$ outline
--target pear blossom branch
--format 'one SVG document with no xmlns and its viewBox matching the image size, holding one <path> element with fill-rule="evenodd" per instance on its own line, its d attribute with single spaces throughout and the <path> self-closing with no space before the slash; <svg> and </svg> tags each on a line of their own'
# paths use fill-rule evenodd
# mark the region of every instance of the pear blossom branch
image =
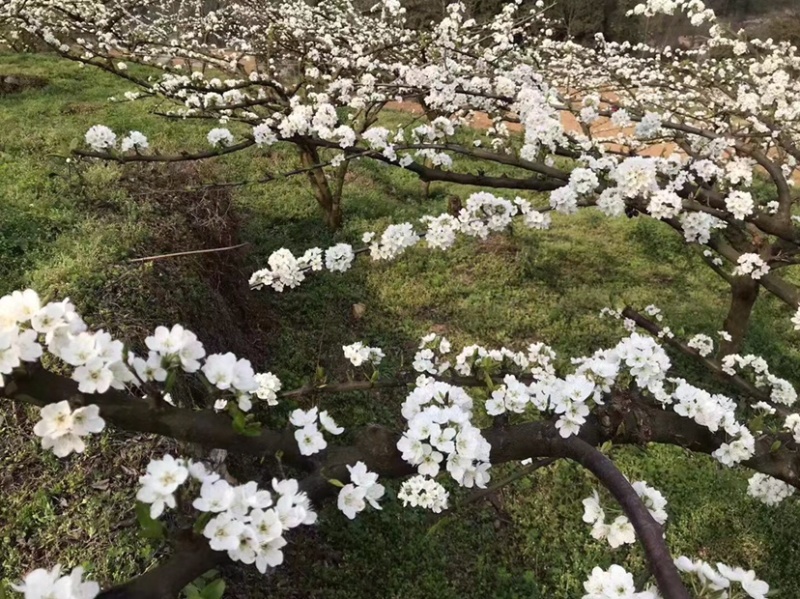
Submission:
<svg viewBox="0 0 800 599">
<path fill-rule="evenodd" d="M 751 383 L 737 374 L 732 375 L 726 372 L 718 361 L 702 355 L 697 349 L 690 347 L 676 336 L 665 335 L 662 327 L 629 306 L 623 309 L 622 316 L 631 320 L 639 327 L 647 331 L 652 335 L 660 339 L 669 346 L 694 359 L 704 366 L 707 370 L 719 380 L 732 384 L 746 394 L 759 401 L 763 401 L 771 404 L 770 394 L 756 387 Z M 781 406 L 775 407 L 785 411 Z"/>
<path fill-rule="evenodd" d="M 175 162 L 192 161 L 212 158 L 241 151 L 256 144 L 252 139 L 246 139 L 238 143 L 202 152 L 198 152 L 193 154 L 187 153 L 183 153 L 175 155 L 162 155 L 154 154 L 128 153 L 124 154 L 78 149 L 73 150 L 73 154 L 83 157 L 102 159 L 120 163 L 135 162 Z"/>
</svg>

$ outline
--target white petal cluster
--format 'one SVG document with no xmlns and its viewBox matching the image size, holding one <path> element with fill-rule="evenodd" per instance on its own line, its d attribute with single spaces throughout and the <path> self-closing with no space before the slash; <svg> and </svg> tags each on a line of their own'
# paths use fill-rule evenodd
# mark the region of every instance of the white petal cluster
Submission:
<svg viewBox="0 0 800 599">
<path fill-rule="evenodd" d="M 290 421 L 297 429 L 294 434 L 301 455 L 312 455 L 326 448 L 327 444 L 322 433 L 319 428 L 318 422 L 324 430 L 333 435 L 338 435 L 344 432 L 344 428 L 338 426 L 332 417 L 325 411 L 318 411 L 317 406 L 308 410 L 296 409 L 290 414 Z"/>
<path fill-rule="evenodd" d="M 109 128 L 103 125 L 94 125 L 85 134 L 85 143 L 94 150 L 100 152 L 115 148 L 117 138 L 116 134 Z"/>
<path fill-rule="evenodd" d="M 211 385 L 222 391 L 232 393 L 238 402 L 239 409 L 247 413 L 252 407 L 251 396 L 260 387 L 255 378 L 255 373 L 248 359 L 238 359 L 233 353 L 229 352 L 224 354 L 212 354 L 207 357 L 201 369 L 203 374 Z"/>
<path fill-rule="evenodd" d="M 639 196 L 647 197 L 659 189 L 657 180 L 658 168 L 656 158 L 638 157 L 627 158 L 617 165 L 611 173 L 611 178 L 616 182 L 618 191 L 623 198 L 633 198 Z"/>
<path fill-rule="evenodd" d="M 161 460 L 151 460 L 146 469 L 146 474 L 139 478 L 140 487 L 135 497 L 140 501 L 150 505 L 150 515 L 153 519 L 160 517 L 166 507 L 176 508 L 175 492 L 189 478 L 189 470 L 185 461 L 181 459 L 176 459 L 169 455 L 165 455 Z"/>
<path fill-rule="evenodd" d="M 592 537 L 598 540 L 606 540 L 613 549 L 626 544 L 634 544 L 636 539 L 634 528 L 627 516 L 619 514 L 609 525 L 606 521 L 606 514 L 601 505 L 598 493 L 594 490 L 591 496 L 583 500 L 584 510 L 583 521 L 592 525 L 591 533 Z M 643 502 L 652 516 L 658 523 L 663 525 L 668 518 L 666 510 L 667 501 L 661 492 L 649 486 L 643 481 L 635 481 L 632 485 L 637 494 Z"/>
<path fill-rule="evenodd" d="M 792 323 L 795 331 L 800 331 L 800 306 L 796 311 L 791 320 Z"/>
<path fill-rule="evenodd" d="M 0 386 L 4 385 L 2 375 L 11 375 L 14 369 L 22 366 L 23 362 L 36 362 L 43 354 L 42 339 L 51 354 L 73 367 L 72 379 L 78 383 L 78 390 L 84 394 L 104 393 L 111 388 L 122 389 L 134 378 L 123 362 L 123 344 L 102 331 L 92 333 L 86 332 L 86 326 L 69 301 L 55 302 L 42 306 L 38 294 L 30 290 L 16 291 L 0 299 Z M 35 428 L 35 433 L 42 438 L 43 448 L 52 450 L 60 457 L 85 450 L 82 437 L 99 432 L 105 427 L 96 405 L 88 405 L 72 411 L 66 400 L 42 407 L 41 418 Z"/>
<path fill-rule="evenodd" d="M 327 269 L 333 272 L 344 272 L 350 269 L 355 256 L 351 245 L 344 243 L 340 243 L 327 249 L 325 253 L 325 265 Z"/>
<path fill-rule="evenodd" d="M 742 276 L 749 275 L 752 279 L 756 280 L 760 279 L 769 272 L 770 268 L 768 264 L 757 254 L 753 253 L 746 253 L 739 256 L 737 260 L 737 266 L 732 273 L 737 276 Z"/>
<path fill-rule="evenodd" d="M 800 414 L 791 414 L 786 417 L 783 428 L 791 432 L 795 441 L 796 442 L 800 443 Z"/>
<path fill-rule="evenodd" d="M 470 195 L 457 217 L 445 213 L 435 216 L 426 215 L 419 220 L 426 229 L 424 236 L 419 234 L 410 222 L 389 225 L 379 237 L 373 231 L 363 234 L 362 241 L 368 244 L 371 258 L 375 261 L 395 259 L 424 239 L 430 248 L 445 250 L 453 246 L 459 233 L 484 240 L 491 233 L 505 230 L 512 224 L 513 218 L 519 216 L 526 227 L 533 229 L 548 229 L 551 223 L 550 214 L 535 209 L 526 199 L 516 198 L 513 202 L 486 192 L 480 192 Z M 343 272 L 350 269 L 356 253 L 349 244 L 338 244 L 323 252 L 318 248 L 311 248 L 300 258 L 294 256 L 290 250 L 282 248 L 270 255 L 267 268 L 258 270 L 251 275 L 250 284 L 255 289 L 270 287 L 279 292 L 287 288 L 294 288 L 304 281 L 308 271 L 320 271 L 324 267 L 333 272 Z M 578 185 L 584 186 L 592 184 L 588 177 L 583 177 Z"/>
<path fill-rule="evenodd" d="M 796 489 L 792 486 L 780 480 L 765 474 L 757 473 L 748 480 L 748 495 L 760 501 L 769 506 L 776 506 L 785 499 L 794 494 Z"/>
<path fill-rule="evenodd" d="M 384 486 L 378 483 L 378 474 L 369 471 L 364 463 L 360 461 L 353 466 L 347 465 L 351 482 L 347 484 L 340 490 L 337 500 L 337 507 L 348 519 L 354 519 L 356 515 L 365 509 L 368 502 L 375 509 L 382 509 L 377 501 L 384 495 L 385 490 Z"/>
<path fill-rule="evenodd" d="M 61 576 L 61 565 L 56 565 L 50 570 L 39 568 L 28 573 L 20 584 L 11 584 L 12 589 L 23 594 L 24 599 L 93 599 L 98 595 L 100 588 L 98 582 L 84 580 L 84 570 L 81 566 L 73 569 L 71 573 Z"/>
<path fill-rule="evenodd" d="M 398 494 L 398 498 L 402 501 L 404 506 L 419 507 L 430 510 L 435 513 L 439 513 L 447 508 L 449 495 L 442 485 L 434 480 L 423 475 L 417 475 L 404 481 Z"/>
<path fill-rule="evenodd" d="M 207 135 L 207 141 L 212 147 L 219 148 L 227 147 L 233 145 L 234 141 L 233 134 L 226 128 L 213 128 Z"/>
<path fill-rule="evenodd" d="M 45 405 L 40 411 L 40 421 L 34 426 L 33 433 L 42 438 L 42 449 L 51 449 L 57 457 L 65 457 L 73 452 L 81 453 L 86 449 L 82 437 L 99 433 L 105 428 L 105 422 L 99 415 L 99 409 L 97 405 L 90 405 L 72 410 L 66 400 L 57 403 Z"/>
<path fill-rule="evenodd" d="M 740 587 L 746 597 L 753 599 L 766 599 L 770 586 L 765 582 L 756 578 L 754 571 L 726 565 L 722 563 L 717 563 L 716 568 L 703 560 L 692 560 L 684 555 L 675 559 L 675 564 L 680 571 L 691 575 L 697 582 L 700 595 L 722 591 L 721 597 L 742 596 L 736 592 L 736 587 Z"/>
<path fill-rule="evenodd" d="M 250 285 L 258 289 L 268 285 L 278 292 L 283 291 L 286 287 L 293 288 L 299 285 L 305 278 L 304 269 L 312 268 L 312 264 L 296 258 L 291 251 L 284 247 L 271 254 L 268 260 L 269 268 L 259 270 L 251 274 Z"/>
<path fill-rule="evenodd" d="M 682 209 L 682 200 L 675 192 L 667 190 L 659 190 L 652 195 L 648 207 L 648 211 L 653 218 L 664 219 L 676 218 L 680 213 Z"/>
<path fill-rule="evenodd" d="M 440 375 L 446 372 L 450 368 L 451 364 L 450 360 L 443 359 L 445 354 L 450 353 L 451 349 L 450 341 L 446 338 L 435 333 L 430 333 L 422 338 L 417 352 L 412 363 L 412 366 L 416 372 L 434 375 Z"/>
<path fill-rule="evenodd" d="M 466 487 L 485 487 L 489 480 L 489 460 L 491 448 L 477 427 L 471 423 L 473 403 L 472 399 L 462 388 L 422 376 L 417 381 L 417 385 L 402 404 L 402 415 L 407 421 L 407 428 L 396 445 L 404 460 L 416 467 L 419 473 L 434 478 L 439 474 L 443 462 L 446 462 L 446 469 L 459 484 Z"/>
<path fill-rule="evenodd" d="M 64 323 L 63 314 L 58 306 L 45 308 L 44 314 L 53 313 L 53 323 L 51 328 L 49 320 L 42 321 L 39 296 L 30 289 L 23 292 L 17 291 L 0 299 L 0 386 L 3 386 L 3 375 L 9 375 L 24 362 L 35 362 L 41 357 L 43 350 L 37 339 L 41 333 L 47 333 Z M 31 321 L 33 317 L 37 317 L 35 321 Z"/>
<path fill-rule="evenodd" d="M 130 131 L 128 135 L 122 139 L 120 146 L 121 152 L 127 152 L 131 150 L 141 151 L 145 150 L 149 147 L 149 143 L 147 137 L 139 131 Z"/>
<path fill-rule="evenodd" d="M 298 482 L 293 479 L 279 481 L 273 478 L 272 486 L 278 500 L 267 489 L 261 489 L 252 481 L 242 485 L 232 486 L 223 479 L 216 480 L 213 476 L 202 481 L 199 495 L 192 505 L 200 511 L 216 514 L 204 526 L 203 533 L 212 549 L 226 552 L 231 560 L 255 565 L 259 572 L 266 573 L 267 568 L 282 565 L 284 558 L 282 549 L 287 543 L 284 532 L 301 525 L 310 525 L 316 523 L 317 517 L 306 494 L 300 491 Z"/>
<path fill-rule="evenodd" d="M 743 220 L 748 216 L 752 215 L 754 210 L 754 201 L 752 196 L 749 192 L 737 191 L 733 191 L 726 197 L 725 202 L 727 210 L 733 214 L 734 218 L 741 220 Z"/>
<path fill-rule="evenodd" d="M 277 136 L 270 126 L 270 124 L 265 122 L 258 125 L 253 128 L 253 137 L 257 146 L 262 147 L 273 145 L 277 140 Z"/>
<path fill-rule="evenodd" d="M 703 334 L 696 334 L 687 343 L 688 347 L 695 349 L 701 356 L 706 357 L 714 351 L 714 343 L 711 337 Z"/>
<path fill-rule="evenodd" d="M 167 371 L 174 368 L 179 368 L 187 373 L 194 373 L 201 369 L 201 361 L 206 355 L 205 349 L 195 334 L 180 325 L 175 325 L 170 329 L 161 325 L 156 328 L 153 335 L 146 337 L 145 343 L 149 351 L 147 361 L 129 352 L 128 362 L 135 370 L 141 382 L 160 381 L 166 380 Z"/>
<path fill-rule="evenodd" d="M 281 381 L 270 373 L 256 375 L 249 361 L 229 353 L 206 356 L 205 349 L 194 333 L 179 325 L 169 328 L 160 326 L 144 341 L 149 351 L 147 358 L 139 357 L 103 331 L 90 332 L 69 300 L 41 305 L 38 295 L 32 289 L 0 297 L 0 386 L 4 375 L 9 375 L 24 362 L 36 362 L 43 354 L 42 340 L 51 354 L 73 369 L 71 377 L 78 385 L 78 391 L 85 394 L 102 394 L 112 389 L 121 390 L 144 383 L 165 383 L 172 372 L 201 373 L 220 393 L 217 403 L 222 410 L 230 398 L 235 399 L 241 411 L 250 411 L 253 393 L 274 406 Z M 51 449 L 60 457 L 85 450 L 83 437 L 103 430 L 105 424 L 96 405 L 88 405 L 72 410 L 66 400 L 43 407 L 40 421 L 34 429 L 45 449 Z"/>
<path fill-rule="evenodd" d="M 690 243 L 695 242 L 701 244 L 707 243 L 710 239 L 711 234 L 714 229 L 724 228 L 727 226 L 725 222 L 705 212 L 693 212 L 691 213 L 682 213 L 681 220 L 685 240 Z"/>
<path fill-rule="evenodd" d="M 661 599 L 658 593 L 653 587 L 640 592 L 636 592 L 633 576 L 622 567 L 615 564 L 604 570 L 598 566 L 593 569 L 588 579 L 584 583 L 585 594 L 581 599 Z"/>
<path fill-rule="evenodd" d="M 415 232 L 411 223 L 401 223 L 388 226 L 379 239 L 374 240 L 370 246 L 370 253 L 373 260 L 387 260 L 396 258 L 403 253 L 407 249 L 415 245 L 420 241 L 420 236 Z"/>
<path fill-rule="evenodd" d="M 264 574 L 268 567 L 275 567 L 283 562 L 282 548 L 287 544 L 283 532 L 303 524 L 309 525 L 316 522 L 317 517 L 306 494 L 299 491 L 298 481 L 291 479 L 279 481 L 273 478 L 272 485 L 277 501 L 269 490 L 260 489 L 254 481 L 234 486 L 207 469 L 204 464 L 166 455 L 161 459 L 151 460 L 144 475 L 140 479 L 141 486 L 137 493 L 137 500 L 150 505 L 150 516 L 157 519 L 167 507 L 176 508 L 175 492 L 182 486 L 189 485 L 197 491 L 192 506 L 200 512 L 213 515 L 206 523 L 202 531 L 213 550 L 226 552 L 231 560 L 254 565 Z"/>
<path fill-rule="evenodd" d="M 257 373 L 254 378 L 259 387 L 255 391 L 256 396 L 260 399 L 265 400 L 269 406 L 274 406 L 278 405 L 277 394 L 282 388 L 282 384 L 279 378 L 270 372 L 266 373 Z"/>
<path fill-rule="evenodd" d="M 797 393 L 794 387 L 790 382 L 771 373 L 765 359 L 752 354 L 743 355 L 735 354 L 728 354 L 722 359 L 721 364 L 723 371 L 731 376 L 737 374 L 737 370 L 754 376 L 754 382 L 757 387 L 769 389 L 770 393 L 770 401 L 787 406 L 793 406 L 797 400 Z"/>
<path fill-rule="evenodd" d="M 346 346 L 342 346 L 345 358 L 354 366 L 359 367 L 366 363 L 370 363 L 374 366 L 378 366 L 385 356 L 384 352 L 380 348 L 367 346 L 362 342 L 356 342 Z"/>
</svg>

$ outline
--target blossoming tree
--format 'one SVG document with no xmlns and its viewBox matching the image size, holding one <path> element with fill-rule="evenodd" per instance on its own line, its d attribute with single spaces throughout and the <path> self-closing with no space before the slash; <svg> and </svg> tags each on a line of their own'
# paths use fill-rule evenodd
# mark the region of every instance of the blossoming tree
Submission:
<svg viewBox="0 0 800 599">
<path fill-rule="evenodd" d="M 520 349 L 453 346 L 435 333 L 423 338 L 409 371 L 391 379 L 378 376 L 383 350 L 356 342 L 343 348 L 344 358 L 365 372 L 362 380 L 284 390 L 278 378 L 229 353 L 208 355 L 199 339 L 181 326 L 161 327 L 145 340 L 148 354 L 140 356 L 102 330 L 91 332 L 68 300 L 44 302 L 31 289 L 0 298 L 0 374 L 6 399 L 41 406 L 41 419 L 32 431 L 59 457 L 82 451 L 88 438 L 107 427 L 154 433 L 212 449 L 277 457 L 303 474 L 297 479 L 242 482 L 226 478 L 202 461 L 162 455 L 150 463 L 135 494 L 146 526 L 154 527 L 166 509 L 180 513 L 186 527 L 169 532 L 183 540 L 175 554 L 153 571 L 102 593 L 110 597 L 170 597 L 224 559 L 253 565 L 261 571 L 280 566 L 290 530 L 316 522 L 315 505 L 332 495 L 347 518 L 381 506 L 386 478 L 403 479 L 398 499 L 411 508 L 445 510 L 453 487 L 486 487 L 495 464 L 534 459 L 534 467 L 569 458 L 593 472 L 604 490 L 584 500 L 587 533 L 612 547 L 641 542 L 654 584 L 636 589 L 632 575 L 618 566 L 587 572 L 584 598 L 689 598 L 688 585 L 701 597 L 765 597 L 769 586 L 749 570 L 670 555 L 661 528 L 668 517 L 667 498 L 645 481 L 628 481 L 601 449 L 606 444 L 671 443 L 755 471 L 747 492 L 774 506 L 800 487 L 800 414 L 793 412 L 796 390 L 757 356 L 739 354 L 750 313 L 761 287 L 796 309 L 799 290 L 783 273 L 795 265 L 799 238 L 793 217 L 798 101 L 796 48 L 726 32 L 699 0 L 649 0 L 632 11 L 640 16 L 683 11 L 693 24 L 710 26 L 708 44 L 691 53 L 598 41 L 594 49 L 552 40 L 539 3 L 528 11 L 509 3 L 488 23 L 476 24 L 457 3 L 427 32 L 405 26 L 402 6 L 389 0 L 364 15 L 345 2 L 271 4 L 242 0 L 206 12 L 203 2 L 10 0 L 0 10 L 4 22 L 41 39 L 67 58 L 110 71 L 138 86 L 125 99 L 159 96 L 175 104 L 165 117 L 212 120 L 207 148 L 168 156 L 153 150 L 142 131 L 119 135 L 102 124 L 89 129 L 80 155 L 91 159 L 156 162 L 203 159 L 235 152 L 267 152 L 277 143 L 294 145 L 329 225 L 340 226 L 345 175 L 351 160 L 373 160 L 417 174 L 422 180 L 546 194 L 510 200 L 483 190 L 472 194 L 457 214 L 442 213 L 365 234 L 361 249 L 345 243 L 296 255 L 283 247 L 251 279 L 252 288 L 281 291 L 299 286 L 313 270 L 349 270 L 359 254 L 375 260 L 395 259 L 413 245 L 445 251 L 461 236 L 481 237 L 519 225 L 541 230 L 551 225 L 550 214 L 598 208 L 610 217 L 636 214 L 661 221 L 684 237 L 731 286 L 731 306 L 718 340 L 702 334 L 680 340 L 663 323 L 657 307 L 604 311 L 623 325 L 618 343 L 558 367 L 554 350 L 540 343 Z M 325 394 L 388 387 L 408 391 L 400 410 L 407 427 L 396 432 L 378 423 L 353 432 L 353 445 L 332 442 L 344 430 L 318 400 Z M 28 597 L 95 597 L 100 589 L 78 570 L 66 575 L 57 568 L 34 570 L 17 588 Z M 708 386 L 695 386 L 674 371 L 665 347 L 694 359 L 709 372 Z M 170 397 L 177 379 L 190 378 L 203 392 L 205 407 L 198 408 Z M 378 119 L 389 101 L 413 101 L 419 108 L 391 126 Z M 464 146 L 457 132 L 483 114 L 492 124 Z M 282 402 L 293 407 L 287 429 L 274 428 L 269 408 Z M 491 172 L 472 172 L 459 158 L 481 160 Z M 609 501 L 616 501 L 625 513 L 607 519 Z"/>
</svg>

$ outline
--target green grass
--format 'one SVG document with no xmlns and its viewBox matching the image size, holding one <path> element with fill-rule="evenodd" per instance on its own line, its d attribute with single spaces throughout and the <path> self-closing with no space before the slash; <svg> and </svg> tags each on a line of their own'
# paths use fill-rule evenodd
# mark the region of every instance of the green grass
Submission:
<svg viewBox="0 0 800 599">
<path fill-rule="evenodd" d="M 360 264 L 348 273 L 314 275 L 296 291 L 248 293 L 245 277 L 278 247 L 299 251 L 340 241 L 357 242 L 363 232 L 444 209 L 446 194 L 468 195 L 469 189 L 435 184 L 431 200 L 423 199 L 418 181 L 407 173 L 371 163 L 355 164 L 345 186 L 345 228 L 334 235 L 327 230 L 303 177 L 237 189 L 233 196 L 171 193 L 168 189 L 212 181 L 252 179 L 300 165 L 290 149 L 278 148 L 221 158 L 198 169 L 162 171 L 103 165 L 67 164 L 64 159 L 92 124 L 103 123 L 120 132 L 137 128 L 165 153 L 186 146 L 204 149 L 207 124 L 170 122 L 151 114 L 147 103 L 107 103 L 127 89 L 109 76 L 44 56 L 0 56 L 0 72 L 46 77 L 49 85 L 0 99 L 0 294 L 31 285 L 47 297 L 71 297 L 94 326 L 108 328 L 137 345 L 154 325 L 182 322 L 195 330 L 213 351 L 229 349 L 278 374 L 287 387 L 299 386 L 320 365 L 333 377 L 345 377 L 340 346 L 360 339 L 391 349 L 388 364 L 398 366 L 400 349 L 413 352 L 418 337 L 434 328 L 458 343 L 509 344 L 521 348 L 534 341 L 547 341 L 566 359 L 615 342 L 621 334 L 618 324 L 596 317 L 602 307 L 623 303 L 660 305 L 674 331 L 713 333 L 721 328 L 726 300 L 724 287 L 683 242 L 659 224 L 643 218 L 610 220 L 593 211 L 555 220 L 551 231 L 463 241 L 447 253 L 418 249 L 392 264 Z M 251 569 L 228 568 L 231 595 L 280 598 L 401 597 L 405 599 L 482 597 L 570 599 L 581 595 L 581 584 L 593 566 L 621 562 L 639 574 L 644 564 L 639 548 L 611 552 L 591 538 L 581 518 L 581 501 L 594 487 L 590 476 L 564 462 L 499 491 L 496 502 L 463 506 L 443 520 L 386 502 L 383 512 L 368 512 L 352 523 L 330 506 L 323 511 L 319 525 L 292 539 L 285 565 L 265 579 Z M 91 443 L 85 455 L 60 461 L 40 451 L 31 433 L 32 412 L 4 404 L 0 429 L 0 546 L 3 577 L 14 580 L 34 565 L 83 564 L 104 583 L 119 581 L 153 564 L 167 549 L 139 538 L 131 521 L 135 479 L 151 454 L 175 448 L 152 438 L 109 434 Z M 786 598 L 800 596 L 795 565 L 800 557 L 800 509 L 795 502 L 769 509 L 745 497 L 746 475 L 673 448 L 619 449 L 613 455 L 630 478 L 643 478 L 663 491 L 670 502 L 669 541 L 675 552 L 753 568 Z M 796 381 L 800 372 L 795 340 L 786 332 L 787 309 L 765 297 L 755 312 L 748 349 L 766 356 L 782 375 Z M 327 406 L 343 424 L 396 423 L 400 396 L 382 393 L 326 398 Z M 250 243 L 247 253 L 130 265 L 129 258 L 225 243 L 233 238 Z M 243 476 L 266 474 L 262 464 L 234 461 L 232 468 Z M 367 306 L 360 320 L 351 315 L 355 302 Z M 691 377 L 701 374 L 693 365 L 678 360 Z M 497 479 L 514 466 L 498 468 Z M 466 496 L 455 492 L 456 505 Z"/>
</svg>

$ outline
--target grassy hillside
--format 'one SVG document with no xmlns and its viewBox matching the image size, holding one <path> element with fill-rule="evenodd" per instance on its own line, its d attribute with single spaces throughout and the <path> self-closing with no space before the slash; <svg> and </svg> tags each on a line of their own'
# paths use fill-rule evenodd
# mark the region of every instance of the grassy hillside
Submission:
<svg viewBox="0 0 800 599">
<path fill-rule="evenodd" d="M 182 322 L 197 332 L 212 350 L 229 349 L 278 374 L 288 387 L 297 386 L 321 364 L 333 377 L 345 375 L 340 346 L 360 339 L 383 347 L 413 350 L 419 336 L 435 328 L 457 342 L 524 345 L 537 340 L 548 341 L 566 359 L 619 339 L 619 328 L 596 316 L 602 307 L 619 302 L 661 305 L 673 330 L 712 333 L 721 327 L 726 295 L 718 280 L 675 235 L 647 219 L 609 220 L 594 211 L 556 220 L 551 232 L 514 231 L 513 235 L 460 243 L 449 253 L 415 250 L 393 264 L 361 263 L 345 275 L 318 274 L 294 292 L 248 292 L 245 278 L 276 249 L 286 246 L 296 252 L 341 241 L 357 242 L 364 231 L 445 208 L 446 194 L 468 195 L 469 189 L 434 185 L 432 200 L 423 199 L 418 182 L 408 174 L 370 163 L 357 164 L 347 179 L 344 230 L 334 235 L 326 229 L 304 178 L 229 189 L 197 188 L 213 182 L 253 179 L 300 165 L 288 148 L 218 158 L 206 164 L 161 169 L 65 162 L 91 124 L 143 131 L 160 150 L 205 146 L 206 125 L 160 119 L 147 104 L 107 102 L 127 89 L 112 77 L 49 57 L 0 55 L 0 72 L 46 78 L 47 85 L 0 97 L 0 294 L 30 285 L 47 297 L 72 297 L 92 325 L 106 328 L 138 345 L 155 325 Z M 591 492 L 592 478 L 567 462 L 502 488 L 490 501 L 466 503 L 466 494 L 455 494 L 455 511 L 442 522 L 430 515 L 400 508 L 394 501 L 351 522 L 333 508 L 324 509 L 319 526 L 293 538 L 285 565 L 266 578 L 248 569 L 229 568 L 229 596 L 287 598 L 401 597 L 405 599 L 503 597 L 570 599 L 581 595 L 581 583 L 593 566 L 617 562 L 641 572 L 643 563 L 639 548 L 611 552 L 593 539 L 581 518 L 581 499 Z M 0 403 L 0 576 L 13 580 L 35 565 L 83 564 L 103 583 L 117 582 L 155 563 L 167 548 L 137 538 L 132 506 L 136 478 L 153 453 L 177 449 L 164 440 L 114 433 L 90 444 L 86 454 L 61 461 L 39 450 L 31 433 L 33 413 Z M 795 564 L 800 560 L 800 508 L 795 502 L 769 509 L 746 497 L 746 475 L 673 448 L 616 449 L 619 466 L 632 478 L 644 478 L 663 491 L 669 501 L 668 539 L 675 552 L 753 568 L 786 598 L 800 596 Z M 800 379 L 800 357 L 787 330 L 787 310 L 765 298 L 755 316 L 749 349 L 764 354 L 790 380 Z M 401 396 L 383 393 L 326 399 L 327 408 L 348 424 L 396 421 Z M 129 258 L 242 243 L 248 247 L 224 254 L 132 264 Z M 271 475 L 259 462 L 233 462 L 231 470 L 249 475 Z M 352 316 L 356 302 L 367 307 L 363 318 Z M 514 470 L 511 465 L 495 473 L 496 481 Z M 400 355 L 389 353 L 390 364 L 398 365 Z"/>
</svg>

